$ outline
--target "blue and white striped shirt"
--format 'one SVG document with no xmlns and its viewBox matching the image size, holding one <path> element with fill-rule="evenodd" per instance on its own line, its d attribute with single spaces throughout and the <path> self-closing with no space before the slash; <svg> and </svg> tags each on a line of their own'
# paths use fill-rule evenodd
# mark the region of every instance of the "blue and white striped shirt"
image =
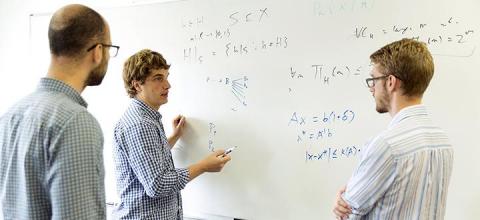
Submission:
<svg viewBox="0 0 480 220">
<path fill-rule="evenodd" d="M 365 147 L 360 163 L 348 183 L 343 198 L 353 209 L 349 219 L 374 219 L 383 220 L 390 219 L 427 220 L 439 220 L 444 219 L 447 193 L 452 170 L 453 158 L 453 149 L 445 132 L 433 124 L 424 105 L 415 105 L 403 109 L 394 116 L 387 130 L 378 135 Z"/>
<path fill-rule="evenodd" d="M 86 110 L 87 104 L 77 91 L 61 81 L 48 78 L 42 78 L 35 92 L 20 101 L 10 108 L 7 113 L 0 118 L 0 191 L 1 207 L 3 214 L 0 219 L 102 219 L 106 219 L 104 181 L 103 148 L 103 136 L 100 126 L 93 116 Z"/>
<path fill-rule="evenodd" d="M 117 191 L 121 200 L 119 205 L 115 208 L 114 213 L 115 219 L 151 219 L 174 220 L 183 219 L 182 204 L 180 190 L 183 189 L 189 180 L 189 174 L 187 169 L 175 169 L 170 149 L 161 120 L 161 114 L 141 101 L 133 98 L 131 104 L 115 127 L 114 134 L 114 154 L 117 184 Z"/>
</svg>

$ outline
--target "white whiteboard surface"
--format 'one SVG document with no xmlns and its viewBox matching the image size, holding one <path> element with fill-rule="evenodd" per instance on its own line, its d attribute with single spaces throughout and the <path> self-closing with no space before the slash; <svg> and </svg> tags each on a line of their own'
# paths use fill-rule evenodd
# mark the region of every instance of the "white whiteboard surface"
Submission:
<svg viewBox="0 0 480 220">
<path fill-rule="evenodd" d="M 119 201 L 115 191 L 112 149 L 113 126 L 129 104 L 121 77 L 123 61 L 142 48 L 150 48 L 163 54 L 172 66 L 170 70 L 170 102 L 160 108 L 168 134 L 172 118 L 177 114 L 185 114 L 189 123 L 186 133 L 173 150 L 177 167 L 184 167 L 205 157 L 212 148 L 238 147 L 232 154 L 232 160 L 221 173 L 203 175 L 193 181 L 182 191 L 185 213 L 204 213 L 246 219 L 334 219 L 331 210 L 336 191 L 347 182 L 358 160 L 363 144 L 387 126 L 390 116 L 376 114 L 374 101 L 365 85 L 364 79 L 370 74 L 369 55 L 387 43 L 407 37 L 426 41 L 434 57 L 435 75 L 423 99 L 436 121 L 451 137 L 455 150 L 454 169 L 448 195 L 446 219 L 474 219 L 480 217 L 480 171 L 480 146 L 474 137 L 480 129 L 480 104 L 478 91 L 480 56 L 478 51 L 480 29 L 479 0 L 460 0 L 456 2 L 441 0 L 413 1 L 336 0 L 308 1 L 197 0 L 112 8 L 98 10 L 110 24 L 113 44 L 122 46 L 118 57 L 110 59 L 109 70 L 101 86 L 87 89 L 83 95 L 89 104 L 89 109 L 101 124 L 105 137 L 106 194 L 109 202 Z M 39 77 L 38 67 L 47 67 L 49 60 L 47 31 L 50 14 L 40 14 L 31 16 L 31 73 Z"/>
</svg>

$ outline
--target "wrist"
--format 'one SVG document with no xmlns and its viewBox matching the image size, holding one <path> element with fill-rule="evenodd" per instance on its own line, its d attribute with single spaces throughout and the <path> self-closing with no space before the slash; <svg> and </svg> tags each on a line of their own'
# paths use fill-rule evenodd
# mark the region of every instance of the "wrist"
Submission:
<svg viewBox="0 0 480 220">
<path fill-rule="evenodd" d="M 180 133 L 175 132 L 171 135 L 171 138 L 178 139 L 179 139 L 181 135 L 180 134 Z"/>
</svg>

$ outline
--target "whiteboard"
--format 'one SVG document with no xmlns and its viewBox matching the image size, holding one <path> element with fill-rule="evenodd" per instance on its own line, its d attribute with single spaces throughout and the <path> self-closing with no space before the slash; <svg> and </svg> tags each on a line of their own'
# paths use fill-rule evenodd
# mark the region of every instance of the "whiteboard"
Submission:
<svg viewBox="0 0 480 220">
<path fill-rule="evenodd" d="M 460 0 L 454 3 L 444 0 L 415 1 L 411 0 L 378 1 L 370 0 L 314 0 L 306 1 L 199 0 L 161 3 L 102 9 L 98 10 L 110 24 L 113 44 L 121 46 L 119 56 L 110 59 L 109 70 L 101 86 L 86 89 L 84 96 L 89 104 L 89 109 L 101 124 L 105 137 L 106 194 L 109 202 L 117 202 L 112 154 L 112 138 L 113 126 L 128 106 L 129 100 L 124 90 L 121 75 L 123 62 L 132 54 L 143 48 L 150 48 L 163 54 L 172 66 L 170 70 L 170 102 L 160 108 L 168 134 L 171 120 L 177 114 L 185 115 L 189 123 L 185 135 L 173 150 L 176 166 L 185 167 L 203 158 L 213 149 L 238 146 L 232 154 L 232 160 L 221 173 L 203 175 L 188 184 L 182 192 L 185 213 L 202 213 L 246 219 L 332 219 L 332 205 L 337 190 L 347 182 L 359 158 L 364 144 L 387 126 L 391 116 L 376 114 L 374 101 L 364 82 L 370 71 L 369 55 L 383 45 L 402 38 L 416 38 L 427 43 L 434 57 L 435 75 L 424 97 L 424 101 L 436 121 L 450 135 L 455 151 L 454 168 L 447 202 L 446 219 L 473 219 L 480 215 L 478 207 L 480 199 L 479 145 L 474 138 L 480 127 L 478 89 L 480 56 L 478 51 L 480 26 L 478 11 L 480 2 L 473 0 Z M 31 17 L 31 56 L 33 61 L 32 74 L 41 66 L 46 67 L 49 61 L 47 30 L 50 14 L 38 14 Z"/>
</svg>

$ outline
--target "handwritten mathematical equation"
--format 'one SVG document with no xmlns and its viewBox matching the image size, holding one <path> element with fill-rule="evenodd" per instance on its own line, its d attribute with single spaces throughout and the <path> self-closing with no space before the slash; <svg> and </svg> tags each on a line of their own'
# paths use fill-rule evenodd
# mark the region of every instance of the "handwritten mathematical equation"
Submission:
<svg viewBox="0 0 480 220">
<path fill-rule="evenodd" d="M 214 141 L 216 134 L 217 136 L 217 127 L 215 123 L 211 122 L 207 125 L 209 126 L 208 145 L 208 150 L 212 152 L 215 151 L 215 146 L 214 148 L 215 139 Z M 225 146 L 224 150 L 225 149 L 237 148 L 238 146 L 234 145 L 236 146 Z"/>
<path fill-rule="evenodd" d="M 325 147 L 323 150 L 315 152 L 309 151 L 305 151 L 305 162 L 316 161 L 326 160 L 327 161 L 350 158 L 357 156 L 360 152 L 361 150 L 362 149 L 356 146 L 348 146 L 346 147 Z"/>
<path fill-rule="evenodd" d="M 180 23 L 182 28 L 189 28 L 198 27 L 204 24 L 205 22 L 205 18 L 202 16 L 197 16 L 199 17 L 187 18 L 182 18 Z"/>
<path fill-rule="evenodd" d="M 224 18 L 227 20 L 228 25 L 216 28 L 212 29 L 201 29 L 193 34 L 189 34 L 188 41 L 199 41 L 209 39 L 220 39 L 229 38 L 232 33 L 229 27 L 231 27 L 243 23 L 259 23 L 266 19 L 265 18 L 269 16 L 267 12 L 268 8 L 261 8 L 257 10 L 240 11 L 236 11 L 231 13 Z M 194 28 L 198 29 L 207 22 L 205 16 L 196 16 L 198 17 L 186 18 L 181 18 L 181 27 L 185 29 L 185 30 L 189 30 Z M 217 19 L 215 22 L 219 22 Z"/>
<path fill-rule="evenodd" d="M 244 76 L 236 78 L 229 77 L 215 78 L 209 76 L 205 79 L 207 83 L 213 83 L 218 85 L 227 87 L 230 91 L 232 95 L 237 101 L 241 106 L 245 107 L 247 106 L 247 102 L 246 91 L 248 88 L 248 77 Z M 238 108 L 232 107 L 232 111 L 236 111 L 237 109 Z"/>
<path fill-rule="evenodd" d="M 243 22 L 246 23 L 256 22 L 260 22 L 269 16 L 268 11 L 267 13 L 268 8 L 264 7 L 256 10 L 252 10 L 236 11 L 231 13 L 226 16 L 226 18 L 228 21 L 228 26 L 233 26 Z M 182 18 L 180 23 L 182 28 L 192 28 L 200 26 L 204 24 L 205 24 L 205 17 L 203 16 L 195 16 L 191 18 Z"/>
<path fill-rule="evenodd" d="M 208 143 L 208 150 L 213 152 L 215 149 L 213 145 L 214 143 L 214 139 L 217 133 L 216 126 L 214 123 L 210 122 L 209 124 L 209 128 Z"/>
<path fill-rule="evenodd" d="M 278 36 L 273 39 L 269 40 L 253 41 L 240 43 L 236 43 L 230 42 L 226 44 L 225 45 L 225 54 L 227 57 L 233 55 L 246 55 L 254 51 L 266 50 L 274 48 L 287 48 L 288 46 L 288 37 L 286 36 Z"/>
<path fill-rule="evenodd" d="M 334 111 L 324 112 L 323 114 L 311 116 L 306 116 L 293 112 L 288 123 L 288 126 L 295 126 L 301 128 L 297 130 L 296 139 L 297 143 L 308 141 L 318 141 L 334 137 L 336 133 L 333 125 L 336 123 L 351 124 L 355 119 L 355 111 L 347 109 L 339 112 Z"/>
<path fill-rule="evenodd" d="M 330 1 L 318 0 L 313 2 L 314 15 L 319 16 L 331 15 L 341 13 L 350 13 L 356 11 L 370 9 L 373 7 L 374 0 L 350 0 L 334 1 Z"/>
<path fill-rule="evenodd" d="M 347 109 L 342 111 L 336 112 L 338 111 L 332 111 L 324 112 L 319 115 L 309 116 L 302 115 L 294 111 L 288 123 L 288 126 L 292 125 L 303 126 L 310 124 L 318 124 L 323 123 L 330 124 L 338 122 L 341 122 L 349 124 L 356 119 L 355 118 L 355 113 L 352 109 Z"/>
<path fill-rule="evenodd" d="M 460 22 L 451 16 L 447 21 L 436 24 L 431 24 L 421 23 L 414 25 L 401 25 L 397 24 L 386 28 L 371 28 L 367 26 L 357 26 L 354 30 L 354 36 L 358 39 L 375 39 L 381 36 L 394 35 L 407 37 L 425 42 L 430 45 L 445 43 L 450 43 L 463 44 L 472 40 L 475 30 L 469 28 L 459 27 Z"/>
<path fill-rule="evenodd" d="M 261 22 L 267 17 L 269 16 L 267 10 L 269 9 L 265 7 L 266 8 L 261 8 L 257 10 L 249 11 L 242 11 L 244 12 L 237 11 L 233 13 L 231 13 L 228 17 L 230 21 L 229 26 L 233 26 L 238 24 L 242 22 L 246 23 L 257 22 L 255 23 Z"/>
<path fill-rule="evenodd" d="M 214 57 L 219 55 L 223 55 L 226 57 L 237 55 L 247 55 L 252 53 L 256 51 L 265 51 L 270 50 L 276 48 L 288 48 L 288 37 L 284 36 L 279 36 L 272 40 L 246 41 L 241 43 L 231 42 L 226 43 L 222 49 L 218 50 L 211 49 L 202 52 L 198 46 L 188 47 L 183 49 L 183 57 L 185 62 L 190 63 L 197 63 L 202 64 L 206 58 L 210 57 Z"/>
<path fill-rule="evenodd" d="M 189 37 L 189 41 L 194 42 L 205 40 L 220 40 L 229 38 L 231 35 L 230 29 L 228 28 L 221 30 L 217 29 L 212 31 L 203 31 L 196 33 Z"/>
<path fill-rule="evenodd" d="M 290 79 L 295 80 L 303 80 L 311 82 L 313 80 L 318 82 L 324 85 L 331 85 L 335 81 L 344 80 L 352 76 L 357 77 L 362 75 L 367 69 L 367 67 L 363 65 L 338 65 L 316 64 L 312 64 L 310 70 L 303 72 L 294 67 L 290 67 L 289 74 Z"/>
<path fill-rule="evenodd" d="M 318 129 L 305 130 L 301 130 L 297 135 L 297 143 L 300 143 L 306 141 L 318 141 L 322 139 L 331 138 L 334 136 L 335 132 L 333 128 L 316 128 Z"/>
</svg>

